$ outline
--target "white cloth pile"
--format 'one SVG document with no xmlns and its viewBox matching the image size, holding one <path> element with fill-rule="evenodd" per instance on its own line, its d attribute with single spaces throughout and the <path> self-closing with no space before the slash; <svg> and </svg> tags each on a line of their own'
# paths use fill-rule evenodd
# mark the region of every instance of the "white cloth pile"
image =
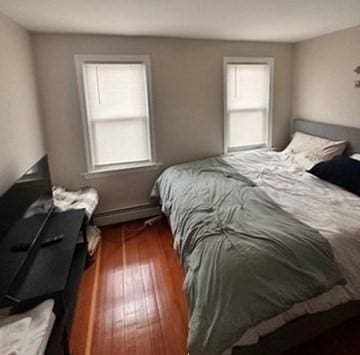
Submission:
<svg viewBox="0 0 360 355">
<path fill-rule="evenodd" d="M 98 203 L 99 199 L 97 191 L 95 189 L 87 187 L 76 191 L 68 191 L 62 187 L 54 187 L 53 190 L 54 203 L 56 208 L 60 211 L 64 211 L 72 209 L 85 209 L 87 221 L 91 221 L 90 220 Z M 91 257 L 94 254 L 100 241 L 101 235 L 100 230 L 95 226 L 91 224 L 87 226 L 87 232 L 88 250 Z"/>
<path fill-rule="evenodd" d="M 99 200 L 98 194 L 96 190 L 92 188 L 88 187 L 75 191 L 68 191 L 62 187 L 53 187 L 52 193 L 53 195 L 53 199 L 46 197 L 40 198 L 35 201 L 27 210 L 24 215 L 25 218 L 28 218 L 34 215 L 39 214 L 47 213 L 50 209 L 54 203 L 56 211 L 61 212 L 73 209 L 84 209 L 85 211 L 87 221 L 90 221 L 93 214 L 98 204 Z"/>
<path fill-rule="evenodd" d="M 6 317 L 0 318 L 0 355 L 40 355 L 44 354 L 48 342 L 55 320 L 55 316 L 53 312 L 54 300 L 50 299 L 43 302 L 36 307 L 26 312 Z"/>
<path fill-rule="evenodd" d="M 88 221 L 90 220 L 98 204 L 99 200 L 98 194 L 96 190 L 92 188 L 88 187 L 75 191 L 68 191 L 62 187 L 54 187 L 53 192 L 54 204 L 58 211 L 64 211 L 72 209 L 85 209 L 86 216 Z"/>
</svg>

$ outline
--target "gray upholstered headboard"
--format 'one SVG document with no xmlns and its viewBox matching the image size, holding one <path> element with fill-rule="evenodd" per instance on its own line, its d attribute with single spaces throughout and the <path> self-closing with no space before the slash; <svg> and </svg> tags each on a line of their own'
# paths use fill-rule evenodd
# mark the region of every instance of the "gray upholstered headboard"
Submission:
<svg viewBox="0 0 360 355">
<path fill-rule="evenodd" d="M 292 123 L 292 132 L 298 131 L 309 134 L 333 140 L 346 140 L 348 144 L 346 152 L 348 154 L 356 152 L 360 152 L 360 128 L 347 127 L 331 124 L 323 123 L 301 119 L 294 119 Z"/>
</svg>

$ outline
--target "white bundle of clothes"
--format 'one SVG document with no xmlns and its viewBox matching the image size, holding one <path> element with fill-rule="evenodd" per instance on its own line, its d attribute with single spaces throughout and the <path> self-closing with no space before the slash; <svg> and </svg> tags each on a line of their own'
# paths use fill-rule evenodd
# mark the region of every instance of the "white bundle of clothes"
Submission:
<svg viewBox="0 0 360 355">
<path fill-rule="evenodd" d="M 75 191 L 68 191 L 62 187 L 54 187 L 53 190 L 54 203 L 57 210 L 60 211 L 64 211 L 72 209 L 84 209 L 86 214 L 87 221 L 90 221 L 99 201 L 98 192 L 94 189 L 89 187 L 85 188 Z M 88 248 L 90 256 L 94 254 L 100 241 L 101 235 L 100 230 L 96 226 L 89 224 L 86 231 L 88 244 Z"/>
<path fill-rule="evenodd" d="M 58 211 L 64 211 L 72 209 L 85 209 L 87 221 L 91 221 L 90 220 L 98 204 L 99 200 L 98 194 L 96 190 L 90 187 L 86 187 L 76 191 L 68 191 L 63 187 L 58 186 L 53 188 L 53 194 L 54 202 L 55 206 Z"/>
</svg>

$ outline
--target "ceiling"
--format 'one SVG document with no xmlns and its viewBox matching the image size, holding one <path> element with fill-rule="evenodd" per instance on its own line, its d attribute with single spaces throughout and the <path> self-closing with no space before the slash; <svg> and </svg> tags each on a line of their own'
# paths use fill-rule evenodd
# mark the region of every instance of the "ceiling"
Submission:
<svg viewBox="0 0 360 355">
<path fill-rule="evenodd" d="M 0 0 L 0 11 L 10 17 L 28 30 L 40 32 L 63 33 L 87 33 L 165 36 L 177 37 L 269 41 L 295 42 L 353 26 L 360 25 L 360 0 Z"/>
</svg>

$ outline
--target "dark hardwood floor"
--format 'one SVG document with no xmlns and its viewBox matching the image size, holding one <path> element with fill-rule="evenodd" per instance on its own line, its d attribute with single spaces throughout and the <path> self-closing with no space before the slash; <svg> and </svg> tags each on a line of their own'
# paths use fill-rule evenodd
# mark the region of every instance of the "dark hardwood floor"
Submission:
<svg viewBox="0 0 360 355">
<path fill-rule="evenodd" d="M 71 336 L 71 348 L 74 355 L 184 355 L 186 351 L 187 321 L 187 303 L 182 291 L 183 273 L 177 256 L 172 247 L 172 236 L 167 224 L 163 222 L 148 228 L 134 235 L 134 231 L 142 225 L 141 221 L 104 228 L 102 244 L 95 261 L 85 272 L 81 283 Z M 286 355 L 351 355 L 360 354 L 360 318 L 355 318 L 313 340 L 286 353 Z"/>
</svg>

